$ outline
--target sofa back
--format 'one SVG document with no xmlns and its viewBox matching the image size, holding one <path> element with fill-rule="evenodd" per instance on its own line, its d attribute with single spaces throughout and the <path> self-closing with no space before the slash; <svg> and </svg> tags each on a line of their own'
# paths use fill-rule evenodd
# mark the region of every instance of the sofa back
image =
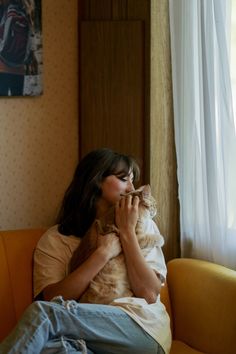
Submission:
<svg viewBox="0 0 236 354">
<path fill-rule="evenodd" d="M 0 232 L 0 315 L 0 341 L 5 337 L 14 326 L 26 308 L 32 301 L 33 297 L 32 284 L 32 270 L 33 252 L 37 242 L 45 230 L 40 229 L 35 230 L 25 230 L 3 231 Z"/>
</svg>

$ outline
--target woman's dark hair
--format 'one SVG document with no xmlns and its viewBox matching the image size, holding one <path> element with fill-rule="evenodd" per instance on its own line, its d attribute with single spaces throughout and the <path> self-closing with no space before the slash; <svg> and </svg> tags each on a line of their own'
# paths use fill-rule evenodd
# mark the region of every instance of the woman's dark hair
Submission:
<svg viewBox="0 0 236 354">
<path fill-rule="evenodd" d="M 135 160 L 130 156 L 118 153 L 110 149 L 104 148 L 95 150 L 86 155 L 79 163 L 76 169 L 71 183 L 66 191 L 57 220 L 59 232 L 65 235 L 74 235 L 82 238 L 94 220 L 96 213 L 96 203 L 102 193 L 100 186 L 102 181 L 109 175 L 115 175 L 121 177 L 126 177 L 132 170 L 134 177 L 134 181 L 139 180 L 139 168 Z"/>
</svg>

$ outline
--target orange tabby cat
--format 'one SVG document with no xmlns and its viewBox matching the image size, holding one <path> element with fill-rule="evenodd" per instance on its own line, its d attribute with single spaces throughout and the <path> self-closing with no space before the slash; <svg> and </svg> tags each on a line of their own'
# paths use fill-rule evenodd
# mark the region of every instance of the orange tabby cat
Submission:
<svg viewBox="0 0 236 354">
<path fill-rule="evenodd" d="M 89 286 L 79 299 L 79 302 L 109 304 L 116 298 L 133 296 L 132 290 L 130 289 L 124 257 L 123 253 L 120 253 L 119 255 L 111 259 L 96 276 L 91 282 Z M 117 234 L 120 233 L 115 224 L 115 210 L 113 206 L 104 217 L 98 220 L 95 220 L 91 227 L 81 241 L 77 249 L 74 253 L 71 262 L 71 271 L 72 271 L 85 261 L 96 248 L 98 233 L 104 235 L 113 232 Z M 154 217 L 156 213 L 156 203 L 151 194 L 151 190 L 149 185 L 145 185 L 134 191 L 129 193 L 134 196 L 138 195 L 140 199 L 139 206 L 139 215 L 136 227 L 136 234 L 141 249 L 144 256 L 157 244 L 160 244 L 160 234 L 146 234 L 143 230 L 144 223 L 149 219 Z"/>
</svg>

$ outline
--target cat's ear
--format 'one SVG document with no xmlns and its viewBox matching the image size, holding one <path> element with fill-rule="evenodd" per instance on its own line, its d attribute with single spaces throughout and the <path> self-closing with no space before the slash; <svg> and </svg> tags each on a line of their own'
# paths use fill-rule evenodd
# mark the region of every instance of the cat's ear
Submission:
<svg viewBox="0 0 236 354">
<path fill-rule="evenodd" d="M 142 189 L 142 192 L 143 194 L 148 196 L 151 195 L 151 188 L 149 184 L 145 185 L 144 185 Z"/>
</svg>

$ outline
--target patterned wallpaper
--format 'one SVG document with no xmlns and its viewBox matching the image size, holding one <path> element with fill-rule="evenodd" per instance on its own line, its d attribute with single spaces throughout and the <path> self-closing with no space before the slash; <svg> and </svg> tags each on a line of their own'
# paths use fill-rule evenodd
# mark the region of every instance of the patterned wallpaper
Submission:
<svg viewBox="0 0 236 354">
<path fill-rule="evenodd" d="M 43 80 L 44 92 L 42 96 L 38 97 L 8 98 L 0 97 L 0 230 L 39 227 L 47 227 L 53 224 L 60 203 L 66 187 L 71 179 L 73 172 L 78 160 L 78 41 L 78 7 L 77 0 L 58 1 L 42 0 L 43 44 Z"/>
</svg>

